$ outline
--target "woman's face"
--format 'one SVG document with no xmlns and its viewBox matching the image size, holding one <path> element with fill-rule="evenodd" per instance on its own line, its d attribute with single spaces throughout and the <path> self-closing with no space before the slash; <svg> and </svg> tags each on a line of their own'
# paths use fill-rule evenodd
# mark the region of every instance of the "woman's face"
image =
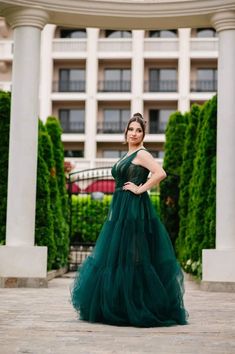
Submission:
<svg viewBox="0 0 235 354">
<path fill-rule="evenodd" d="M 130 124 L 127 131 L 127 142 L 132 144 L 137 145 L 142 142 L 143 138 L 143 131 L 140 124 L 139 123 L 134 121 L 135 122 L 130 123 Z"/>
</svg>

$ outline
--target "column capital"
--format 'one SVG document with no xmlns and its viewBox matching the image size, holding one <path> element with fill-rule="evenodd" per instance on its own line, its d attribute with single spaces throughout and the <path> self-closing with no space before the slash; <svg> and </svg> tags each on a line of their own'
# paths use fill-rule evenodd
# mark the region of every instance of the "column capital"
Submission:
<svg viewBox="0 0 235 354">
<path fill-rule="evenodd" d="M 41 9 L 35 8 L 31 8 L 17 7 L 11 6 L 13 7 L 8 7 L 3 10 L 3 15 L 6 19 L 10 26 L 14 29 L 15 27 L 24 26 L 29 26 L 36 27 L 40 29 L 44 29 L 42 28 L 48 23 L 49 19 L 49 14 L 45 11 Z"/>
<path fill-rule="evenodd" d="M 211 18 L 211 22 L 213 26 L 216 30 L 218 32 L 225 30 L 228 30 L 235 29 L 235 11 L 223 11 L 225 12 L 220 12 L 213 14 Z"/>
</svg>

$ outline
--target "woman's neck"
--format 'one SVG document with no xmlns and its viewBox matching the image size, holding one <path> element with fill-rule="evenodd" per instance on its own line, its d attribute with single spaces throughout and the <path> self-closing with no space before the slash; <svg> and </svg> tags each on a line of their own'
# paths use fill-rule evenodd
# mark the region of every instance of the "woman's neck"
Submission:
<svg viewBox="0 0 235 354">
<path fill-rule="evenodd" d="M 143 147 L 143 144 L 142 143 L 138 145 L 129 145 L 128 148 L 128 152 L 131 153 Z"/>
</svg>

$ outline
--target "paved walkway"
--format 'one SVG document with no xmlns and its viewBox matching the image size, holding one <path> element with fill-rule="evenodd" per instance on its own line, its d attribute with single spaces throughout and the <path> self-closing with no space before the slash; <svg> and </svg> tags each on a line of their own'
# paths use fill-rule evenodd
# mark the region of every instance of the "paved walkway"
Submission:
<svg viewBox="0 0 235 354">
<path fill-rule="evenodd" d="M 50 282 L 48 289 L 0 289 L 0 354 L 7 354 L 23 353 L 32 354 L 45 354 L 49 353 L 56 354 L 91 354 L 100 353 L 105 354 L 118 353 L 127 354 L 131 353 L 136 354 L 148 353 L 161 354 L 176 354 L 180 353 L 191 354 L 197 353 L 226 354 L 235 353 L 235 293 L 212 293 L 199 291 L 193 282 L 186 282 L 186 290 L 185 303 L 190 315 L 190 324 L 186 326 L 176 326 L 168 328 L 148 328 L 120 327 L 88 323 L 77 320 L 76 315 L 69 302 L 69 289 L 72 279 L 68 277 L 54 279 Z"/>
</svg>

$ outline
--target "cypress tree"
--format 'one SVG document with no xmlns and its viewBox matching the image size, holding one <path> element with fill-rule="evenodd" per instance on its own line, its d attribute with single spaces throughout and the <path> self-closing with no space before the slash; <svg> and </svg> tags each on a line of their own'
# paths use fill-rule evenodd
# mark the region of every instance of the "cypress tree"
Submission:
<svg viewBox="0 0 235 354">
<path fill-rule="evenodd" d="M 1 135 L 0 144 L 0 244 L 3 244 L 5 242 L 6 226 L 6 218 L 7 196 L 8 171 L 8 165 L 9 143 L 10 116 L 10 106 L 11 98 L 10 93 L 6 92 L 0 91 L 0 137 Z"/>
<path fill-rule="evenodd" d="M 179 215 L 178 204 L 179 192 L 180 170 L 182 162 L 183 150 L 186 129 L 188 118 L 187 114 L 183 115 L 179 112 L 175 112 L 170 116 L 166 130 L 166 135 L 165 152 L 163 168 L 165 169 L 168 175 L 166 179 L 161 182 L 160 189 L 160 215 L 167 229 L 173 244 L 173 246 L 178 235 L 179 225 Z"/>
<path fill-rule="evenodd" d="M 53 151 L 53 147 L 51 139 L 45 127 L 43 127 L 43 130 L 40 135 L 41 141 L 43 148 L 43 158 L 47 165 L 49 173 L 50 200 L 50 205 L 53 218 L 54 230 L 54 236 L 56 247 L 56 255 L 54 263 L 52 268 L 58 268 L 67 264 L 69 245 L 68 238 L 65 232 L 66 228 L 64 219 L 62 213 L 62 207 L 59 193 L 57 180 L 56 175 L 56 170 L 54 156 Z"/>
<path fill-rule="evenodd" d="M 62 130 L 59 122 L 57 118 L 53 117 L 48 117 L 48 118 L 45 125 L 48 132 L 51 138 L 53 145 L 53 150 L 56 168 L 56 173 L 59 191 L 62 204 L 63 214 L 64 217 L 67 222 L 68 219 L 68 197 L 66 189 L 66 183 L 64 171 L 64 150 L 63 145 L 61 139 Z"/>
<path fill-rule="evenodd" d="M 54 237 L 54 232 L 53 217 L 51 209 L 50 199 L 50 195 L 49 178 L 50 177 L 47 165 L 43 158 L 43 143 L 41 137 L 41 132 L 39 128 L 38 153 L 37 178 L 37 184 L 36 207 L 35 234 L 35 241 L 36 245 L 41 246 L 48 246 L 48 256 L 47 267 L 50 271 L 55 261 L 56 253 L 56 247 Z"/>
<path fill-rule="evenodd" d="M 185 248 L 184 242 L 187 224 L 188 205 L 189 199 L 189 183 L 192 177 L 193 165 L 196 152 L 196 139 L 198 131 L 199 120 L 200 110 L 200 106 L 196 104 L 193 104 L 190 112 L 188 115 L 188 124 L 186 130 L 185 137 L 185 141 L 183 151 L 183 160 L 180 173 L 180 183 L 179 187 L 180 191 L 179 198 L 179 216 L 180 220 L 179 231 L 179 235 L 176 241 L 176 250 L 179 260 L 182 260 Z"/>
<path fill-rule="evenodd" d="M 199 262 L 200 264 L 203 240 L 205 236 L 204 231 L 205 217 L 207 209 L 208 192 L 210 189 L 213 160 L 216 154 L 216 127 L 217 105 L 216 95 L 214 98 L 204 104 L 203 115 L 201 127 L 199 131 L 197 142 L 197 151 L 195 159 L 192 177 L 190 182 L 189 191 L 190 196 L 189 201 L 187 221 L 187 227 L 185 241 L 185 248 L 186 252 L 185 256 L 187 260 L 194 263 Z M 195 274 L 200 275 L 196 269 Z"/>
</svg>

